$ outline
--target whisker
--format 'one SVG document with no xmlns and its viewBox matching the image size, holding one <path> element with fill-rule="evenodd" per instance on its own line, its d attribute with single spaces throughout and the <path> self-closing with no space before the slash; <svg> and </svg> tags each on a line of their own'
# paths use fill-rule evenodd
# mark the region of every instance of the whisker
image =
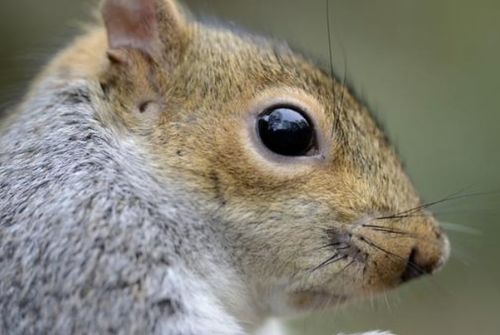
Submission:
<svg viewBox="0 0 500 335">
<path fill-rule="evenodd" d="M 398 219 L 416 217 L 426 217 L 427 215 L 423 213 L 412 213 L 408 214 L 396 214 L 373 218 L 372 220 L 383 220 Z"/>
<path fill-rule="evenodd" d="M 461 199 L 466 198 L 480 196 L 496 194 L 500 194 L 500 191 L 479 192 L 464 194 L 459 194 L 464 191 L 460 191 L 452 194 L 441 199 L 434 201 L 422 204 L 418 206 L 393 214 L 383 216 L 379 216 L 372 219 L 372 221 L 377 220 L 382 220 L 399 219 L 411 217 L 423 217 L 427 215 L 423 213 L 418 213 L 419 210 L 426 209 L 431 207 L 448 201 L 452 201 Z"/>
<path fill-rule="evenodd" d="M 460 194 L 464 191 L 458 191 L 447 196 L 441 199 L 422 204 L 418 206 L 405 210 L 401 212 L 390 215 L 379 217 L 374 218 L 377 219 L 387 219 L 407 217 L 403 215 L 412 214 L 418 211 L 424 209 L 449 201 L 459 200 L 465 198 L 495 194 L 499 194 L 499 191 L 479 192 L 464 194 Z"/>
<path fill-rule="evenodd" d="M 483 233 L 479 230 L 474 228 L 459 224 L 444 221 L 440 221 L 440 226 L 444 228 L 445 230 L 450 231 L 461 233 L 463 233 L 473 235 L 483 235 Z"/>
<path fill-rule="evenodd" d="M 372 229 L 375 231 L 387 233 L 401 235 L 409 235 L 408 233 L 396 231 L 391 229 L 376 228 Z"/>
<path fill-rule="evenodd" d="M 358 236 L 359 240 L 367 244 L 372 247 L 381 251 L 389 255 L 395 256 L 399 258 L 404 259 L 403 257 L 393 253 L 381 247 L 370 240 L 363 236 Z"/>
<path fill-rule="evenodd" d="M 450 258 L 454 259 L 460 263 L 464 266 L 469 267 L 474 261 L 469 253 L 468 253 L 460 248 L 460 246 L 455 246 L 455 247 L 451 249 Z"/>
<path fill-rule="evenodd" d="M 328 48 L 330 72 L 330 76 L 332 80 L 333 106 L 334 121 L 332 129 L 332 137 L 334 136 L 337 140 L 334 142 L 339 143 L 344 143 L 346 134 L 342 131 L 341 122 L 341 118 L 344 111 L 342 108 L 344 104 L 345 91 L 345 86 L 347 74 L 347 58 L 345 54 L 345 51 L 342 47 L 344 63 L 344 73 L 342 81 L 338 82 L 335 76 L 333 62 L 332 28 L 333 25 L 330 16 L 330 0 L 325 0 L 326 8 L 326 19 L 328 38 Z M 340 87 L 341 93 L 338 94 L 337 89 L 338 84 Z M 337 104 L 337 99 L 340 94 L 340 100 Z"/>
<path fill-rule="evenodd" d="M 332 264 L 344 259 L 347 258 L 347 255 L 340 255 L 337 253 L 327 259 L 311 270 L 311 273 L 321 268 L 330 264 Z"/>
<path fill-rule="evenodd" d="M 333 63 L 333 59 L 331 31 L 330 14 L 330 1 L 326 0 L 326 18 L 328 37 L 328 41 L 330 69 L 330 74 L 332 79 L 334 78 Z"/>
<path fill-rule="evenodd" d="M 383 248 L 371 241 L 362 236 L 358 238 L 361 239 L 359 240 L 373 247 L 374 248 L 394 257 L 404 260 L 412 269 L 420 273 L 421 274 L 425 274 L 428 273 L 419 266 L 413 262 L 409 261 L 407 258 L 394 253 L 387 250 Z"/>
<path fill-rule="evenodd" d="M 328 262 L 336 258 L 337 256 L 338 258 L 338 254 L 334 254 L 334 255 L 328 258 L 324 261 L 319 264 L 318 266 L 314 267 L 312 271 L 310 272 L 313 272 L 322 267 Z"/>
<path fill-rule="evenodd" d="M 392 307 L 390 305 L 389 300 L 387 294 L 387 292 L 384 292 L 383 296 L 386 306 L 390 313 L 392 312 Z"/>
<path fill-rule="evenodd" d="M 398 237 L 403 238 L 410 238 L 424 242 L 433 245 L 440 245 L 440 242 L 436 240 L 410 232 L 402 230 L 392 229 L 392 228 L 375 225 L 363 225 L 363 227 L 371 228 L 374 232 L 375 231 L 383 233 L 394 234 L 398 235 Z"/>
<path fill-rule="evenodd" d="M 432 214 L 436 216 L 455 215 L 459 214 L 462 215 L 467 215 L 471 214 L 473 215 L 482 214 L 486 214 L 491 215 L 500 213 L 498 209 L 474 208 L 467 208 L 469 209 L 459 208 L 461 209 L 456 209 L 436 210 L 432 211 Z"/>
<path fill-rule="evenodd" d="M 322 245 L 316 248 L 310 250 L 310 252 L 312 252 L 327 248 L 332 247 L 333 247 L 337 250 L 341 250 L 348 249 L 349 247 L 349 245 L 347 243 L 343 242 L 332 242 L 334 243 L 330 243 Z M 341 247 L 336 247 L 339 246 Z"/>
<path fill-rule="evenodd" d="M 328 50 L 329 58 L 330 74 L 332 81 L 332 91 L 334 99 L 334 113 L 335 111 L 336 87 L 334 78 L 333 62 L 332 39 L 331 33 L 330 10 L 330 1 L 326 0 L 326 19 L 328 39 Z M 336 116 L 332 130 L 332 135 L 338 134 L 339 124 L 339 118 Z"/>
<path fill-rule="evenodd" d="M 363 227 L 369 228 L 373 228 L 373 230 L 384 232 L 397 234 L 404 235 L 410 235 L 411 233 L 404 231 L 392 228 L 377 225 L 369 224 L 363 224 Z"/>
<path fill-rule="evenodd" d="M 345 86 L 346 85 L 347 75 L 347 66 L 348 66 L 347 62 L 348 62 L 347 58 L 345 54 L 345 50 L 342 49 L 343 51 L 344 68 L 344 72 L 343 74 L 341 90 L 342 90 L 341 95 L 340 105 L 340 109 L 343 110 L 344 104 L 345 94 L 347 90 Z"/>
<path fill-rule="evenodd" d="M 338 275 L 344 272 L 348 267 L 352 266 L 355 262 L 356 257 L 353 258 L 355 259 L 353 259 L 339 271 L 335 274 Z M 358 254 L 355 256 L 359 255 L 359 251 Z"/>
</svg>

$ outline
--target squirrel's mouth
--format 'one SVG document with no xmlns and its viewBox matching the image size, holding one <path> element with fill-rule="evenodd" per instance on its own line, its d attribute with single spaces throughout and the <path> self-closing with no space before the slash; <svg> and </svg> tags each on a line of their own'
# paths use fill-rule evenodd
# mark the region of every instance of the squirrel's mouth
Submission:
<svg viewBox="0 0 500 335">
<path fill-rule="evenodd" d="M 342 305 L 350 300 L 368 297 L 390 290 L 404 283 L 423 276 L 434 273 L 442 267 L 448 257 L 449 251 L 448 240 L 433 220 L 419 217 L 420 218 L 392 224 L 387 222 L 367 223 L 363 221 L 360 225 L 333 228 L 326 230 L 327 244 L 321 249 L 323 253 L 317 260 L 318 264 L 314 264 L 306 281 L 296 285 L 294 289 L 288 292 L 287 297 L 289 305 L 298 311 L 306 311 L 326 309 Z"/>
</svg>

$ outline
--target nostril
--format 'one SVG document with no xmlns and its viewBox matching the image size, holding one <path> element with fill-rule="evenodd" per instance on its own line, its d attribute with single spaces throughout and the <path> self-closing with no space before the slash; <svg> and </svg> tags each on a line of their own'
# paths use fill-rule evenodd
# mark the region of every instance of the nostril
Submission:
<svg viewBox="0 0 500 335">
<path fill-rule="evenodd" d="M 418 260 L 418 249 L 414 247 L 411 251 L 407 261 L 406 267 L 404 271 L 401 276 L 402 282 L 406 282 L 410 280 L 415 279 L 424 275 L 432 273 L 433 267 L 431 264 L 420 264 Z"/>
</svg>

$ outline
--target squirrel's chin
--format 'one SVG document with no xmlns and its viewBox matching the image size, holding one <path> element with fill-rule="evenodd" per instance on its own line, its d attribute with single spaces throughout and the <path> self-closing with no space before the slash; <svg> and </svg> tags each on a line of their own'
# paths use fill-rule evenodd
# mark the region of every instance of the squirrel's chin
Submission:
<svg viewBox="0 0 500 335">
<path fill-rule="evenodd" d="M 288 304 L 294 309 L 299 312 L 306 312 L 325 309 L 339 307 L 351 299 L 346 295 L 340 295 L 332 294 L 328 292 L 324 291 L 311 291 L 302 291 L 296 292 L 289 294 L 288 299 Z"/>
</svg>

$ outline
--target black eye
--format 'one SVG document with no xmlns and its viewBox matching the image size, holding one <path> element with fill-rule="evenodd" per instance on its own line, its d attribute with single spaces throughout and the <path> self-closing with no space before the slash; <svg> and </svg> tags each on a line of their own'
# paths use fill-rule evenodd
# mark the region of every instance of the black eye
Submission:
<svg viewBox="0 0 500 335">
<path fill-rule="evenodd" d="M 313 126 L 305 116 L 303 112 L 298 109 L 290 107 L 273 107 L 258 116 L 258 133 L 264 145 L 269 149 L 275 153 L 287 156 L 299 156 L 306 155 L 310 150 L 314 144 L 315 140 L 315 136 Z"/>
</svg>

